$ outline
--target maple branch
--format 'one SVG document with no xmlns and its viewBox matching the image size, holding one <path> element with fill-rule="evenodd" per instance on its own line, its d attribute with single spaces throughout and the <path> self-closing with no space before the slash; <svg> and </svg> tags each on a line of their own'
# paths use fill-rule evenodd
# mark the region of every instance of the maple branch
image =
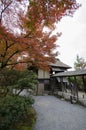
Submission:
<svg viewBox="0 0 86 130">
<path fill-rule="evenodd" d="M 20 52 L 17 50 L 15 52 L 10 55 L 6 62 L 7 64 L 11 58 L 16 54 Z"/>
<path fill-rule="evenodd" d="M 9 63 L 8 62 L 7 66 L 12 66 L 13 69 L 15 66 L 15 65 L 23 63 L 24 65 L 24 63 L 28 63 L 32 61 L 17 61 L 19 62 Z"/>
<path fill-rule="evenodd" d="M 27 61 L 23 60 L 25 61 L 20 61 L 13 63 L 8 63 L 8 65 L 12 65 L 22 63 L 28 63 L 32 61 L 30 60 Z"/>
<path fill-rule="evenodd" d="M 8 66 L 8 63 L 13 56 L 19 52 L 17 49 L 15 52 L 11 54 L 5 62 L 3 61 L 2 60 L 0 68 L 4 68 L 4 67 Z M 11 65 L 10 63 L 9 65 Z"/>
<path fill-rule="evenodd" d="M 4 53 L 5 54 L 1 54 L 1 57 L 5 58 L 6 54 L 7 54 L 8 46 L 7 41 L 4 43 L 6 43 L 6 47 Z"/>
<path fill-rule="evenodd" d="M 5 49 L 4 54 L 1 54 L 1 57 L 5 58 L 6 55 L 9 48 L 15 44 L 16 43 L 13 43 L 9 45 L 8 46 L 8 41 L 7 40 L 5 41 L 6 45 Z M 16 52 L 17 52 L 17 51 L 16 50 Z"/>
<path fill-rule="evenodd" d="M 13 1 L 10 1 L 4 8 L 1 12 L 0 18 L 0 22 L 1 24 L 2 16 L 4 12 L 9 6 Z M 2 1 L 2 4 L 6 5 L 5 4 L 3 1 L 3 0 Z"/>
<path fill-rule="evenodd" d="M 16 44 L 14 41 L 13 43 L 7 46 L 9 48 Z"/>
</svg>

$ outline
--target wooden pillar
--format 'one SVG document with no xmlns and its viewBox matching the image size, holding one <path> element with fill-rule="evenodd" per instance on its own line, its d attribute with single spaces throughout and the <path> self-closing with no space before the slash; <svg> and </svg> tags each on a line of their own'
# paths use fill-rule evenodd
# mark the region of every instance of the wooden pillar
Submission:
<svg viewBox="0 0 86 130">
<path fill-rule="evenodd" d="M 76 93 L 77 99 L 77 103 L 78 101 L 78 97 L 79 99 L 78 94 L 78 87 L 77 83 L 76 76 L 74 76 L 74 85 Z"/>
<path fill-rule="evenodd" d="M 70 100 L 71 104 L 73 104 L 72 95 L 72 88 L 73 90 L 72 86 L 73 87 L 70 81 L 70 77 L 68 77 L 69 83 L 70 95 Z"/>
<path fill-rule="evenodd" d="M 82 75 L 83 87 L 83 93 L 84 91 L 86 94 L 86 82 L 84 76 L 85 75 Z M 84 96 L 84 92 L 83 95 L 83 99 L 85 95 Z"/>
<path fill-rule="evenodd" d="M 61 81 L 62 93 L 63 98 L 64 96 L 63 94 L 64 90 L 63 79 L 63 77 L 61 77 Z"/>
<path fill-rule="evenodd" d="M 82 78 L 83 84 L 83 89 L 85 93 L 86 91 L 85 84 L 86 86 L 84 76 L 83 74 Z"/>
<path fill-rule="evenodd" d="M 50 82 L 52 94 L 54 94 L 55 88 L 57 84 L 56 83 L 56 78 L 51 78 Z"/>
</svg>

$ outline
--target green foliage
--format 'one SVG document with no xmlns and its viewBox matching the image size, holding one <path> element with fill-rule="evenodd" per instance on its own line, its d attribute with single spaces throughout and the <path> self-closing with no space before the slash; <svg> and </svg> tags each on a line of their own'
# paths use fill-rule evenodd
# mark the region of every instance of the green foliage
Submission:
<svg viewBox="0 0 86 130">
<path fill-rule="evenodd" d="M 83 90 L 83 84 L 82 77 L 77 77 L 79 76 L 76 77 L 77 85 L 79 90 Z M 69 77 L 71 78 L 68 78 L 69 83 L 74 83 L 75 81 L 74 77 Z"/>
<path fill-rule="evenodd" d="M 10 86 L 16 83 L 17 77 L 17 72 L 13 70 L 3 69 L 5 70 L 0 71 L 0 86 L 9 86 L 10 84 Z M 18 76 L 19 76 L 19 75 L 18 74 Z"/>
<path fill-rule="evenodd" d="M 19 93 L 25 89 L 32 89 L 32 91 L 35 87 L 37 83 L 36 76 L 35 72 L 34 74 L 33 71 L 27 70 L 29 71 L 21 71 L 11 70 L 5 69 L 1 71 L 0 74 L 0 93 L 5 95 L 9 94 L 13 95 L 12 94 L 14 88 L 19 90 L 20 92 Z"/>
<path fill-rule="evenodd" d="M 85 69 L 86 66 L 86 62 L 83 57 L 79 57 L 79 55 L 76 56 L 76 61 L 74 62 L 74 66 L 75 70 L 80 70 Z M 77 77 L 77 84 L 79 89 L 82 90 L 83 90 L 83 84 L 82 77 Z"/>
<path fill-rule="evenodd" d="M 78 88 L 79 90 L 83 90 L 83 84 L 82 77 L 77 77 L 77 82 Z"/>
<path fill-rule="evenodd" d="M 0 101 L 0 130 L 13 130 L 13 128 L 16 124 L 18 121 L 22 120 L 22 118 L 26 118 L 26 116 L 28 112 L 28 108 L 32 105 L 34 101 L 33 102 L 32 98 L 28 98 L 19 96 L 6 96 L 8 97 L 1 98 Z"/>
<path fill-rule="evenodd" d="M 34 100 L 29 96 L 27 97 L 21 96 L 20 97 L 18 92 L 17 95 L 13 93 L 13 90 L 14 88 L 19 90 L 19 92 L 23 91 L 25 89 L 34 89 L 36 82 L 37 84 L 36 75 L 31 71 L 20 71 L 4 69 L 0 73 L 0 130 L 17 130 L 13 127 L 19 122 L 21 121 L 19 120 L 27 119 L 28 114 L 28 110 L 34 102 Z M 28 127 L 23 125 L 23 127 L 20 127 L 22 128 L 18 130 L 23 130 L 27 129 L 29 130 L 31 129 L 32 127 L 31 125 L 30 129 L 29 128 L 29 124 Z M 31 113 L 30 110 L 29 113 Z"/>
<path fill-rule="evenodd" d="M 26 118 L 22 118 L 24 119 L 17 123 L 17 124 L 15 128 L 15 130 L 33 130 L 33 127 L 36 121 L 36 113 L 32 107 L 31 106 L 28 110 L 28 113 Z"/>
<path fill-rule="evenodd" d="M 73 84 L 74 80 L 74 77 L 69 77 L 71 78 L 67 78 L 67 79 L 69 82 L 70 84 L 72 82 Z"/>
<path fill-rule="evenodd" d="M 76 56 L 76 61 L 74 62 L 74 66 L 75 70 L 78 69 L 85 69 L 85 63 L 86 65 L 85 61 L 83 57 L 79 57 L 79 55 Z"/>
<path fill-rule="evenodd" d="M 30 72 L 31 73 L 26 74 L 28 73 L 24 73 L 27 75 L 18 80 L 17 85 L 17 86 L 19 89 L 26 88 L 34 89 L 35 84 L 37 83 L 36 76 L 35 74 Z"/>
</svg>

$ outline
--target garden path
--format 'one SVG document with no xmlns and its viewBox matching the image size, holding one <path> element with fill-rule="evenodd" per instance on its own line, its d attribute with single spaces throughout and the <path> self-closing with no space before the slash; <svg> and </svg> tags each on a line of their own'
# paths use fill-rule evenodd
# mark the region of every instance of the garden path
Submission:
<svg viewBox="0 0 86 130">
<path fill-rule="evenodd" d="M 47 96 L 34 96 L 35 101 L 34 106 L 35 109 L 37 113 L 37 120 L 35 125 L 34 130 L 86 130 L 86 108 L 82 106 L 78 105 L 72 104 L 69 102 L 64 101 L 53 96 L 49 96 L 45 95 Z"/>
</svg>

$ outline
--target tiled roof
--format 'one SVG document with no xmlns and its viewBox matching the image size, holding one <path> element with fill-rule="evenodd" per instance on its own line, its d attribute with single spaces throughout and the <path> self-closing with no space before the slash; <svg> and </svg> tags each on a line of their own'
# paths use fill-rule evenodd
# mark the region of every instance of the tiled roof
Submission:
<svg viewBox="0 0 86 130">
<path fill-rule="evenodd" d="M 52 67 L 52 71 L 61 72 L 65 71 L 64 70 L 59 68 L 56 68 Z"/>
<path fill-rule="evenodd" d="M 86 75 L 86 69 L 84 70 L 79 70 L 73 71 L 69 71 L 58 73 L 53 75 L 53 77 L 61 77 L 74 76 Z"/>
<path fill-rule="evenodd" d="M 50 66 L 56 67 L 60 67 L 67 68 L 67 69 L 72 68 L 66 64 L 65 64 L 58 59 L 57 59 L 55 63 L 51 63 Z"/>
</svg>

